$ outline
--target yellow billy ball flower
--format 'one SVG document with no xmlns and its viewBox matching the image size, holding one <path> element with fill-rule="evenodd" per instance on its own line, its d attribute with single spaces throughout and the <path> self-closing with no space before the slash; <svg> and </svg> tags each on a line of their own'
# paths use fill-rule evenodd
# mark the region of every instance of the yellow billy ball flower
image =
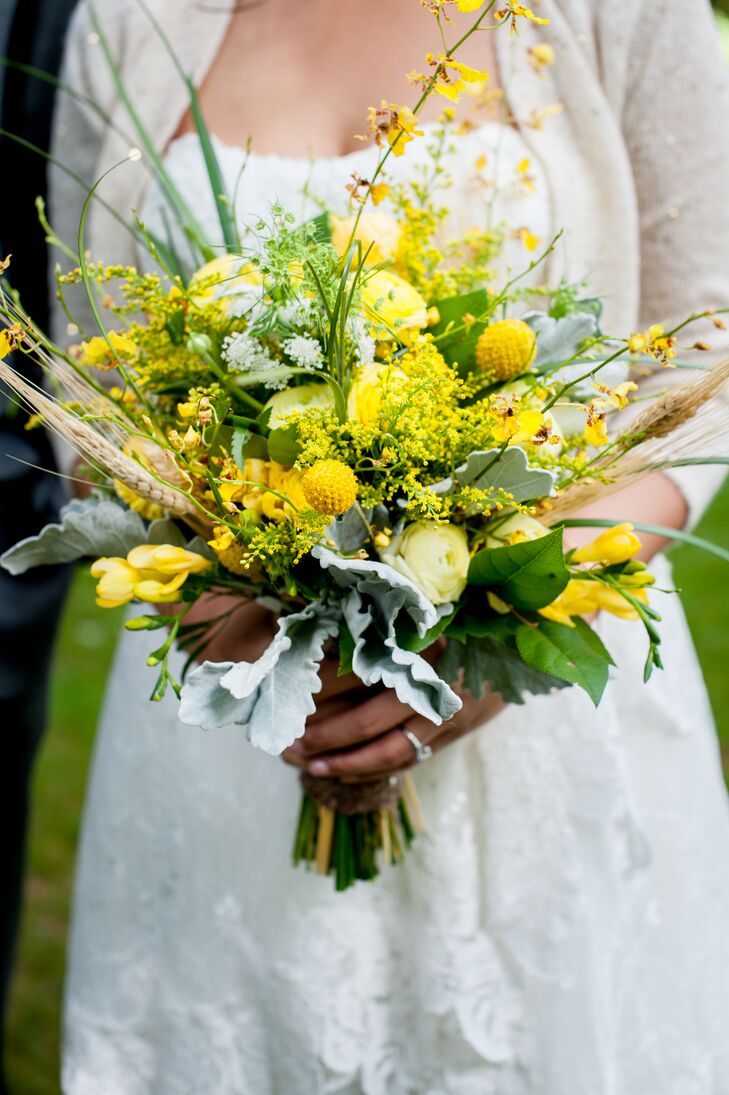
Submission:
<svg viewBox="0 0 729 1095">
<path fill-rule="evenodd" d="M 244 559 L 245 550 L 232 531 L 224 526 L 216 526 L 213 540 L 207 541 L 214 551 L 219 561 L 227 570 L 239 575 L 244 575 L 248 573 L 248 568 Z"/>
<path fill-rule="evenodd" d="M 608 529 L 597 536 L 595 540 L 576 551 L 572 560 L 577 563 L 600 563 L 604 565 L 611 565 L 625 562 L 634 557 L 641 550 L 641 541 L 634 532 L 632 524 L 626 522 Z"/>
<path fill-rule="evenodd" d="M 357 497 L 358 483 L 353 471 L 345 464 L 339 461 L 330 459 L 317 462 L 307 469 L 302 478 L 302 487 L 304 496 L 309 505 L 317 512 L 324 514 L 341 515 L 353 506 Z"/>
<path fill-rule="evenodd" d="M 533 331 L 524 321 L 516 319 L 504 319 L 491 324 L 480 336 L 476 345 L 476 362 L 480 371 L 501 381 L 507 381 L 527 371 L 536 356 L 536 337 Z"/>
</svg>

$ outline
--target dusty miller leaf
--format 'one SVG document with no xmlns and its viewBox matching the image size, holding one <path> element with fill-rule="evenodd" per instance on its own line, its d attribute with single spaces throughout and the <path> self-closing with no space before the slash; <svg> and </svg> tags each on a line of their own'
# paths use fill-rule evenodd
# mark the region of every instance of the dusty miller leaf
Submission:
<svg viewBox="0 0 729 1095">
<path fill-rule="evenodd" d="M 327 639 L 337 634 L 339 623 L 338 612 L 316 601 L 297 613 L 279 618 L 276 635 L 257 662 L 205 663 L 191 674 L 183 687 L 179 715 L 181 722 L 212 730 L 233 723 L 245 726 L 246 735 L 253 745 L 272 755 L 278 755 L 304 733 L 306 718 L 315 711 L 313 695 L 321 689 L 319 667 Z"/>
</svg>

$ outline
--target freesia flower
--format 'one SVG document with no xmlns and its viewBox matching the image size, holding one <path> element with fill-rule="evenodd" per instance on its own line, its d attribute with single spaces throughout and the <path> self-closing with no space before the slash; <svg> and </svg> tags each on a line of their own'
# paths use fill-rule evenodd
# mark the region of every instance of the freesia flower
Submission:
<svg viewBox="0 0 729 1095">
<path fill-rule="evenodd" d="M 612 565 L 625 562 L 633 558 L 641 550 L 641 541 L 634 532 L 632 524 L 625 522 L 608 529 L 601 533 L 590 543 L 577 550 L 572 557 L 575 563 L 599 563 L 603 565 Z"/>
</svg>

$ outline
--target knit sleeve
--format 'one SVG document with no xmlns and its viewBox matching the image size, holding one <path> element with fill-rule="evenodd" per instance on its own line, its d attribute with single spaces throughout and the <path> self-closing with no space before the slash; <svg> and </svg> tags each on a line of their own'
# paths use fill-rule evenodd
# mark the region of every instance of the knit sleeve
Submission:
<svg viewBox="0 0 729 1095">
<path fill-rule="evenodd" d="M 643 5 L 629 52 L 623 128 L 634 174 L 640 221 L 641 285 L 640 316 L 642 327 L 658 322 L 670 328 L 693 313 L 712 307 L 729 307 L 729 79 L 708 0 L 651 0 Z M 680 487 L 689 506 L 689 525 L 697 522 L 725 475 L 720 466 L 673 469 L 669 474 Z M 700 363 L 709 364 L 729 355 L 729 338 L 705 320 L 687 329 L 679 336 L 684 347 L 698 339 L 711 343 L 712 353 L 701 354 Z M 651 378 L 650 385 L 657 391 L 688 378 L 685 369 L 663 369 Z M 729 455 L 718 442 L 707 437 L 706 455 Z M 609 4 L 611 20 L 620 19 L 615 7 Z M 693 356 L 683 349 L 678 356 L 685 360 Z"/>
</svg>

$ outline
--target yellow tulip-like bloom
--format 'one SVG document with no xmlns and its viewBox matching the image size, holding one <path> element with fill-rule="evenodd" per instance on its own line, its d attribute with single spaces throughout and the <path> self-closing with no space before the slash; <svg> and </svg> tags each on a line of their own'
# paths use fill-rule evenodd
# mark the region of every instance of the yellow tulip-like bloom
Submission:
<svg viewBox="0 0 729 1095">
<path fill-rule="evenodd" d="M 491 324 L 479 337 L 476 346 L 476 364 L 481 372 L 499 381 L 507 381 L 527 371 L 535 358 L 537 346 L 536 337 L 532 329 L 524 321 L 516 319 L 504 319 Z"/>
<path fill-rule="evenodd" d="M 166 544 L 158 545 L 151 544 L 138 546 L 127 554 L 127 563 L 139 570 L 153 570 L 162 575 L 176 575 L 182 573 L 203 573 L 211 567 L 211 562 L 197 553 L 189 551 L 184 548 Z"/>
<path fill-rule="evenodd" d="M 200 555 L 172 545 L 140 545 L 129 552 L 126 559 L 115 557 L 104 557 L 95 561 L 91 568 L 92 576 L 99 579 L 96 592 L 96 602 L 99 607 L 109 608 L 124 605 L 135 599 L 152 603 L 170 603 L 179 600 L 179 591 L 190 573 L 202 573 L 212 566 L 211 562 Z"/>
<path fill-rule="evenodd" d="M 428 310 L 426 302 L 418 291 L 400 276 L 388 270 L 378 270 L 364 277 L 361 286 L 361 300 L 367 317 L 374 323 L 376 337 L 384 339 L 394 336 L 400 338 L 409 331 L 428 327 Z"/>
<path fill-rule="evenodd" d="M 306 501 L 316 512 L 324 514 L 341 515 L 351 508 L 356 500 L 358 485 L 357 478 L 349 466 L 337 460 L 321 460 L 309 467 L 303 475 L 302 483 L 303 493 Z"/>
<path fill-rule="evenodd" d="M 371 265 L 394 260 L 397 255 L 402 233 L 400 226 L 394 218 L 381 211 L 361 214 L 356 230 L 355 239 L 361 242 L 363 255 L 370 249 L 366 259 L 366 264 Z M 333 217 L 331 225 L 332 231 L 332 243 L 339 256 L 344 257 L 351 239 L 356 217 L 351 216 L 346 218 Z"/>
<path fill-rule="evenodd" d="M 108 331 L 108 338 L 100 337 L 95 337 L 81 345 L 83 363 L 95 367 L 113 369 L 117 365 L 116 357 L 127 360 L 134 358 L 137 351 L 137 345 L 133 340 L 115 331 Z"/>
<path fill-rule="evenodd" d="M 577 550 L 573 556 L 573 561 L 577 563 L 600 563 L 604 565 L 611 565 L 626 562 L 635 556 L 641 550 L 641 541 L 634 532 L 632 524 L 626 522 L 606 530 L 595 538 L 592 542 Z"/>
<path fill-rule="evenodd" d="M 227 313 L 234 311 L 238 298 L 250 293 L 254 288 L 263 286 L 263 279 L 259 270 L 242 257 L 228 254 L 212 260 L 197 270 L 190 280 L 189 286 L 192 302 L 201 308 L 214 302 Z"/>
<path fill-rule="evenodd" d="M 540 615 L 546 618 L 573 627 L 572 618 L 576 616 L 584 616 L 603 610 L 624 620 L 634 620 L 638 618 L 638 613 L 616 588 L 607 586 L 600 582 L 587 579 L 572 579 L 562 593 L 548 606 L 539 610 Z M 629 588 L 630 595 L 642 603 L 648 603 L 646 588 Z"/>
<path fill-rule="evenodd" d="M 378 422 L 383 395 L 398 381 L 407 379 L 405 372 L 397 366 L 385 364 L 371 363 L 364 366 L 359 372 L 350 389 L 348 400 L 348 417 L 366 425 L 371 425 Z"/>
<path fill-rule="evenodd" d="M 216 526 L 213 540 L 208 541 L 209 545 L 214 551 L 219 561 L 227 570 L 239 575 L 246 575 L 249 571 L 245 556 L 245 549 L 232 531 L 224 526 Z"/>
</svg>

